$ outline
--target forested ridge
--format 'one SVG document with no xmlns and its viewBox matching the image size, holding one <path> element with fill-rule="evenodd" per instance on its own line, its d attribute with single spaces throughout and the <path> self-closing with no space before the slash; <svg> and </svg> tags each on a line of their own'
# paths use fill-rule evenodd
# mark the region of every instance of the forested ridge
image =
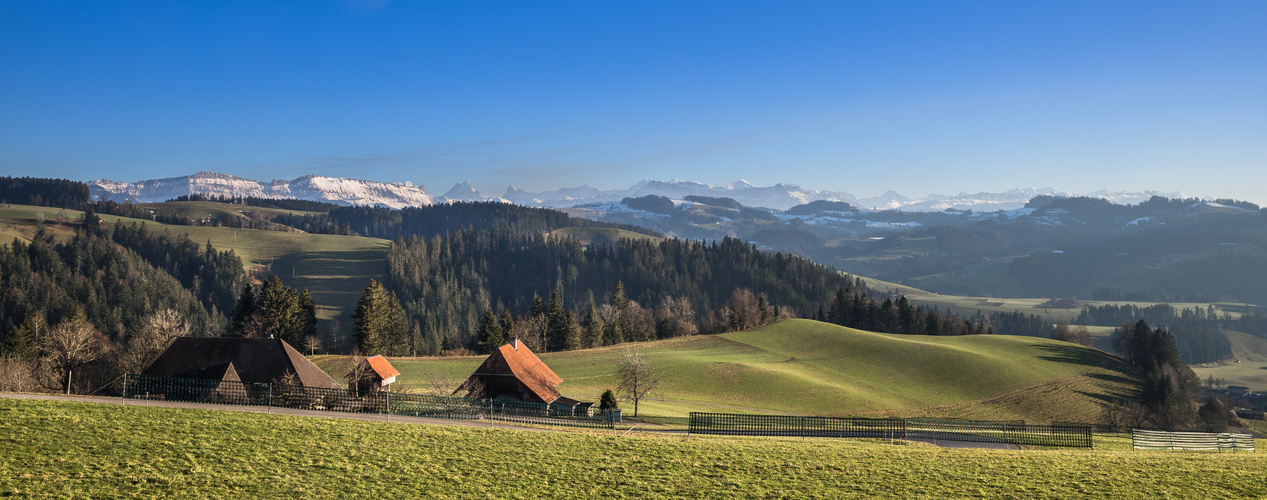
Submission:
<svg viewBox="0 0 1267 500">
<path fill-rule="evenodd" d="M 510 228 L 495 228 L 489 231 L 461 230 L 447 236 L 398 238 L 389 250 L 387 288 L 396 293 L 409 316 L 429 338 L 428 345 L 474 346 L 479 341 L 473 333 L 485 309 L 521 315 L 531 313 L 535 302 L 554 294 L 562 307 L 573 311 L 602 305 L 619 284 L 639 307 L 652 310 L 673 301 L 676 309 L 691 314 L 691 321 L 707 332 L 724 328 L 712 314 L 742 288 L 769 304 L 769 315 L 777 304 L 781 314 L 817 310 L 836 288 L 852 283 L 851 277 L 794 255 L 760 253 L 754 246 L 729 237 L 714 243 L 674 240 L 653 241 L 622 239 L 614 246 L 581 244 L 573 238 L 547 236 L 537 232 L 526 233 Z"/>
<path fill-rule="evenodd" d="M 1180 309 L 1167 304 L 1160 304 L 1142 307 L 1131 304 L 1116 305 L 1110 304 L 1102 306 L 1085 306 L 1074 320 L 1073 324 L 1105 326 L 1120 326 L 1143 320 L 1166 330 L 1170 333 L 1184 362 L 1193 364 L 1219 361 L 1233 357 L 1231 345 L 1222 329 L 1230 329 L 1261 336 L 1267 336 L 1262 327 L 1262 315 L 1247 312 L 1239 319 L 1234 319 L 1227 313 L 1220 315 L 1212 305 L 1206 308 L 1197 307 Z"/>
<path fill-rule="evenodd" d="M 30 354 L 49 326 L 65 322 L 81 314 L 106 338 L 115 342 L 123 342 L 140 327 L 145 316 L 159 309 L 171 309 L 180 314 L 192 333 L 206 335 L 216 332 L 224 322 L 223 315 L 213 314 L 178 280 L 162 269 L 151 264 L 134 252 L 123 250 L 104 235 L 82 232 L 63 244 L 53 244 L 39 236 L 29 244 L 17 241 L 0 246 L 0 331 L 5 337 L 0 343 L 7 354 Z"/>
<path fill-rule="evenodd" d="M 570 226 L 612 227 L 659 236 L 659 234 L 640 227 L 572 218 L 566 213 L 552 209 L 527 207 L 497 202 L 439 204 L 421 207 L 407 207 L 399 210 L 379 207 L 334 207 L 324 214 L 297 215 L 283 214 L 273 219 L 274 222 L 312 233 L 355 235 L 393 240 L 400 237 L 418 236 L 426 238 L 466 229 L 508 228 L 522 233 L 539 232 L 543 233 Z"/>
</svg>

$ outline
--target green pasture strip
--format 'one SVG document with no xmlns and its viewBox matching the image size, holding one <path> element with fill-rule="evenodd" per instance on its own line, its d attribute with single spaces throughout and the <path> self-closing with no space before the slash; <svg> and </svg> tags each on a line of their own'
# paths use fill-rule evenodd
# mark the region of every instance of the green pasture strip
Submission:
<svg viewBox="0 0 1267 500">
<path fill-rule="evenodd" d="M 661 389 L 639 404 L 641 414 L 666 417 L 685 417 L 691 412 L 738 413 L 780 413 L 828 416 L 971 417 L 995 420 L 1021 419 L 1034 423 L 1061 421 L 1093 421 L 1101 411 L 1100 396 L 1117 397 L 1130 391 L 1136 379 L 1119 360 L 1103 352 L 1045 339 L 1004 336 L 937 337 L 876 334 L 808 320 L 789 320 L 746 332 L 678 338 L 633 344 L 664 378 Z M 596 402 L 602 391 L 617 386 L 614 374 L 624 345 L 539 355 L 564 381 L 557 389 L 572 398 Z M 391 363 L 402 372 L 399 381 L 414 390 L 426 390 L 431 380 L 445 378 L 454 388 L 482 363 L 484 356 L 465 357 L 393 358 Z M 314 361 L 338 378 L 343 357 L 314 357 Z M 632 402 L 621 402 L 627 416 L 632 416 Z"/>
<path fill-rule="evenodd" d="M 222 215 L 228 215 L 236 217 L 244 217 L 243 212 L 253 212 L 262 214 L 270 219 L 281 214 L 287 214 L 304 216 L 309 215 L 315 215 L 322 212 L 315 212 L 274 208 L 205 201 L 196 202 L 169 202 L 137 204 L 136 206 L 150 210 L 155 213 L 164 213 L 181 215 L 196 220 L 218 217 Z"/>
<path fill-rule="evenodd" d="M 1081 307 L 1067 309 L 1042 307 L 1050 299 L 1044 298 L 1011 298 L 946 295 L 936 293 L 909 286 L 863 277 L 863 280 L 871 290 L 886 291 L 895 290 L 906 296 L 911 301 L 920 305 L 935 305 L 944 310 L 964 315 L 971 315 L 977 312 L 1010 312 L 1017 311 L 1027 314 L 1034 314 L 1054 322 L 1061 320 L 1070 321 L 1081 313 Z M 1178 309 L 1215 306 L 1219 313 L 1228 312 L 1235 318 L 1239 318 L 1240 310 L 1244 310 L 1245 304 L 1233 305 L 1215 302 L 1161 302 L 1139 301 L 1104 301 L 1080 300 L 1080 304 L 1095 306 L 1132 304 L 1142 308 L 1162 304 L 1168 304 Z"/>
<path fill-rule="evenodd" d="M 1224 330 L 1231 345 L 1233 358 L 1222 362 L 1191 366 L 1195 373 L 1204 381 L 1208 378 L 1222 379 L 1224 385 L 1236 385 L 1248 387 L 1256 391 L 1267 391 L 1267 339 L 1239 332 Z"/>
<path fill-rule="evenodd" d="M 1016 451 L 941 449 L 925 445 L 894 446 L 881 441 L 680 436 L 599 432 L 538 432 L 310 418 L 246 413 L 41 401 L 0 399 L 0 495 L 47 497 L 167 496 L 184 498 L 261 497 L 340 498 L 374 496 L 445 498 L 527 498 L 583 495 L 614 498 L 717 497 L 862 498 L 1065 498 L 1090 495 L 1129 498 L 1256 498 L 1267 494 L 1261 475 L 1267 455 L 1259 453 L 1157 452 L 1104 450 Z"/>
<path fill-rule="evenodd" d="M 566 227 L 551 231 L 551 235 L 566 236 L 576 239 L 582 244 L 587 245 L 595 242 L 610 246 L 614 246 L 620 239 L 662 241 L 663 238 L 621 229 L 597 227 Z"/>
</svg>

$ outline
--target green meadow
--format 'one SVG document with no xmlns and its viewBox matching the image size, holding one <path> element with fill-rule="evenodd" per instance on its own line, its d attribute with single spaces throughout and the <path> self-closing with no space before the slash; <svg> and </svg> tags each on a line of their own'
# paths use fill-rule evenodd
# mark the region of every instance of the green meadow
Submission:
<svg viewBox="0 0 1267 500">
<path fill-rule="evenodd" d="M 1131 451 L 1120 439 L 1097 439 L 1097 449 L 1007 451 L 939 448 L 917 443 L 902 445 L 870 440 L 709 437 L 642 433 L 524 431 L 330 419 L 222 411 L 7 399 L 0 399 L 0 495 L 19 497 L 96 498 L 137 497 L 222 498 L 226 497 L 281 498 L 423 497 L 428 498 L 525 498 L 573 496 L 613 498 L 719 497 L 772 498 L 1063 498 L 1082 496 L 1134 498 L 1255 498 L 1267 495 L 1261 472 L 1267 462 L 1263 453 L 1235 453 Z"/>
<path fill-rule="evenodd" d="M 185 234 L 200 244 L 210 241 L 218 250 L 231 250 L 242 259 L 244 266 L 250 271 L 275 273 L 288 285 L 309 290 L 318 306 L 318 318 L 329 319 L 349 315 L 370 279 L 382 279 L 386 272 L 386 257 L 390 242 L 382 239 L 280 231 L 172 225 L 102 214 L 103 222 L 144 223 L 152 231 Z M 13 236 L 29 241 L 39 227 L 61 238 L 70 238 L 75 228 L 51 223 L 58 209 L 11 205 L 0 207 L 0 235 L 6 238 L 6 244 Z M 230 210 L 234 205 L 205 202 L 188 202 L 177 204 L 184 215 L 198 215 L 200 210 Z M 69 219 L 76 222 L 81 218 L 82 212 L 66 210 Z M 48 223 L 36 226 L 36 215 L 39 211 L 46 215 Z"/>
<path fill-rule="evenodd" d="M 749 331 L 689 337 L 634 344 L 664 379 L 661 388 L 640 405 L 640 413 L 657 416 L 684 416 L 691 411 L 785 413 L 836 416 L 931 416 L 991 419 L 1022 419 L 1040 424 L 1053 420 L 1095 422 L 1105 399 L 1129 395 L 1136 382 L 1133 374 L 1116 358 L 1101 351 L 1046 339 L 1009 336 L 932 337 L 877 334 L 809 320 L 787 320 Z M 616 384 L 614 373 L 624 345 L 539 355 L 565 381 L 558 389 L 567 396 L 591 401 Z M 399 381 L 411 390 L 429 390 L 434 379 L 457 385 L 481 364 L 483 356 L 464 357 L 400 358 L 391 361 L 402 373 Z M 314 360 L 337 377 L 342 359 L 337 356 L 319 356 Z"/>
</svg>

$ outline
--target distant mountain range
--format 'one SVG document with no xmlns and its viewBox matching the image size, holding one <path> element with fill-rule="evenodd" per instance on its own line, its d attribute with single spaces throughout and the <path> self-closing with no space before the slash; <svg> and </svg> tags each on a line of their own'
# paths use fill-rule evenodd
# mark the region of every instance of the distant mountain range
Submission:
<svg viewBox="0 0 1267 500">
<path fill-rule="evenodd" d="M 898 210 L 916 212 L 955 210 L 994 211 L 1019 209 L 1036 195 L 1078 196 L 1048 188 L 1013 189 L 1002 193 L 962 193 L 955 195 L 930 194 L 920 198 L 909 198 L 892 191 L 876 197 L 860 199 L 846 192 L 807 189 L 793 184 L 778 184 L 762 187 L 741 180 L 723 185 L 712 185 L 675 179 L 671 181 L 644 180 L 627 189 L 603 190 L 586 185 L 533 193 L 510 186 L 502 197 L 483 196 L 470 182 L 458 183 L 442 196 L 435 197 L 428 194 L 422 186 L 405 183 L 385 183 L 344 178 L 310 175 L 291 180 L 259 181 L 211 172 L 200 172 L 192 175 L 134 182 L 119 182 L 103 179 L 87 182 L 93 198 L 136 203 L 154 203 L 192 194 L 231 197 L 290 198 L 341 204 L 399 208 L 452 202 L 499 201 L 528 206 L 563 208 L 600 203 L 617 203 L 624 199 L 655 195 L 680 200 L 688 196 L 730 198 L 745 206 L 785 211 L 793 207 L 817 201 L 843 202 L 865 210 Z M 1096 191 L 1086 196 L 1106 199 L 1117 204 L 1139 204 L 1154 196 L 1181 197 L 1179 193 Z"/>
</svg>

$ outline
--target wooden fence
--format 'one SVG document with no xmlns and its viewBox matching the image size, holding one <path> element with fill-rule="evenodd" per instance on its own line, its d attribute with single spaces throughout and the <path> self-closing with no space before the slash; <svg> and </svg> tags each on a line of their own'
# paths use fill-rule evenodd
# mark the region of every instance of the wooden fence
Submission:
<svg viewBox="0 0 1267 500">
<path fill-rule="evenodd" d="M 1139 450 L 1185 450 L 1218 451 L 1228 450 L 1233 451 L 1255 451 L 1254 439 L 1248 434 L 1159 431 L 1135 429 L 1131 432 L 1133 448 Z"/>
</svg>

